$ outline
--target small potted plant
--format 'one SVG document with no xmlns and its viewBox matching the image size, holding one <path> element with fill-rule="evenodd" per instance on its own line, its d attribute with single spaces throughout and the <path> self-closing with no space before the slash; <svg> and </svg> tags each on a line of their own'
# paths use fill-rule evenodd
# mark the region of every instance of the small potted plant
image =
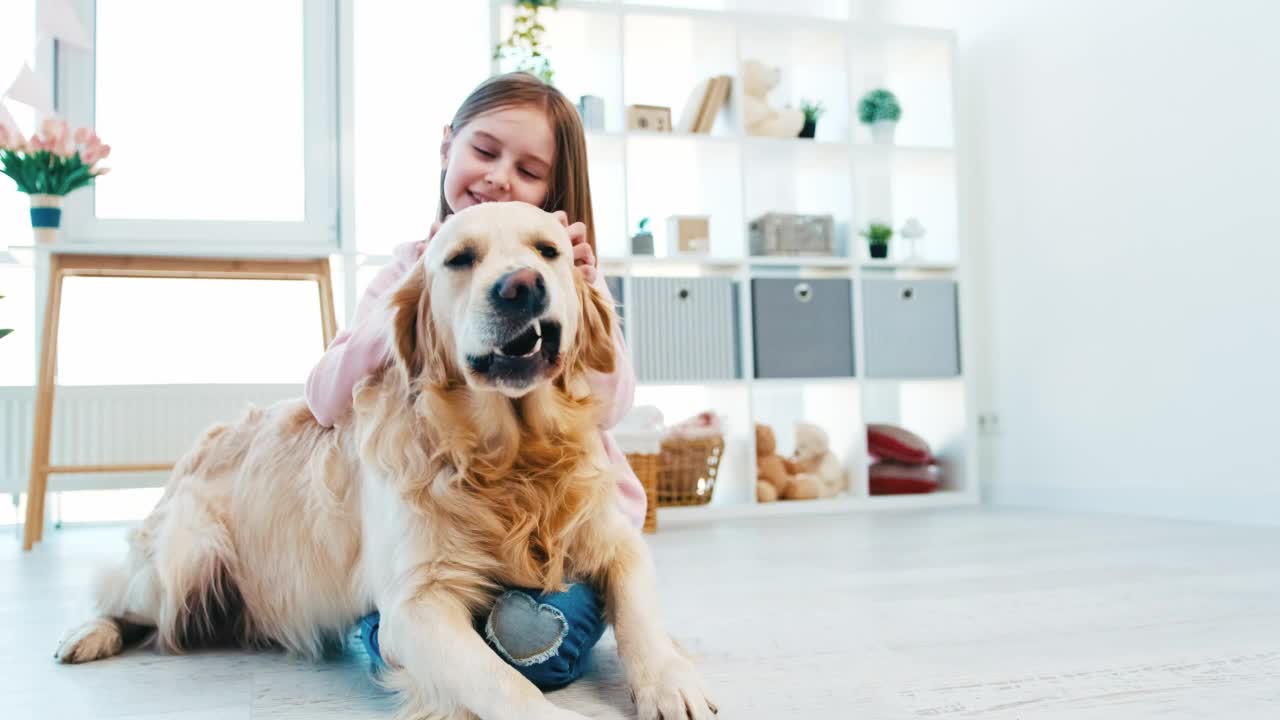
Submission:
<svg viewBox="0 0 1280 720">
<path fill-rule="evenodd" d="M 72 132 L 64 119 L 48 118 L 43 123 L 40 131 L 27 140 L 14 128 L 0 124 L 0 172 L 14 180 L 19 191 L 30 195 L 30 215 L 37 242 L 53 243 L 60 223 L 62 198 L 69 193 L 93 183 L 96 178 L 107 173 L 109 169 L 98 167 L 98 163 L 110 154 L 111 148 L 105 144 L 88 128 L 80 128 Z"/>
<path fill-rule="evenodd" d="M 801 109 L 804 114 L 805 122 L 800 132 L 798 137 L 803 138 L 814 138 L 816 134 L 816 124 L 819 118 L 825 113 L 826 109 L 821 101 L 810 101 L 803 99 L 801 101 Z"/>
<path fill-rule="evenodd" d="M 893 235 L 893 230 L 888 224 L 873 222 L 861 234 L 868 239 L 869 250 L 871 258 L 878 259 L 888 258 L 889 243 Z"/>
<path fill-rule="evenodd" d="M 648 228 L 649 222 L 649 217 L 643 217 L 639 220 L 637 232 L 631 237 L 631 251 L 632 255 L 637 256 L 643 255 L 650 256 L 654 254 L 654 241 L 653 236 Z"/>
<path fill-rule="evenodd" d="M 873 139 L 876 143 L 892 144 L 897 123 L 901 115 L 901 108 L 897 98 L 893 93 L 886 89 L 880 88 L 871 91 L 864 95 L 859 104 L 859 120 L 870 127 Z"/>
</svg>

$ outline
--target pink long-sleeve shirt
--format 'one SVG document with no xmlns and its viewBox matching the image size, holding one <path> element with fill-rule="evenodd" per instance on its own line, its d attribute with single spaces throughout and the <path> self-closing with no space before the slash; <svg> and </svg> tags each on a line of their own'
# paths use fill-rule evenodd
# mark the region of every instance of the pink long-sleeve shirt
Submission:
<svg viewBox="0 0 1280 720">
<path fill-rule="evenodd" d="M 355 383 L 392 362 L 391 348 L 392 310 L 386 302 L 386 296 L 414 267 L 425 246 L 425 240 L 399 245 L 393 252 L 394 261 L 379 272 L 367 288 L 359 303 L 351 326 L 336 336 L 308 377 L 305 388 L 305 398 L 316 419 L 324 426 L 330 426 L 351 408 Z M 635 376 L 620 328 L 614 327 L 616 366 L 612 374 L 590 373 L 589 382 L 594 397 L 606 398 L 606 410 L 600 424 L 603 444 L 618 479 L 618 504 L 623 513 L 638 527 L 643 524 L 646 507 L 646 497 L 640 482 L 608 430 L 616 425 L 632 408 L 635 386 Z M 594 285 L 612 303 L 613 299 L 601 275 L 597 275 Z"/>
</svg>

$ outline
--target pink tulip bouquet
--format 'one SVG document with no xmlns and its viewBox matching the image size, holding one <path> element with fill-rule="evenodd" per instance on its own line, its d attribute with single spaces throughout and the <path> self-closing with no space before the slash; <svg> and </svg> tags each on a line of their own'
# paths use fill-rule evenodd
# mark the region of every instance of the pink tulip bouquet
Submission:
<svg viewBox="0 0 1280 720">
<path fill-rule="evenodd" d="M 106 174 L 110 169 L 97 166 L 99 162 L 109 156 L 111 148 L 102 142 L 90 128 L 80 128 L 71 132 L 65 120 L 50 118 L 43 122 L 40 132 L 25 140 L 16 129 L 0 125 L 0 171 L 14 180 L 21 192 L 33 195 L 48 195 L 63 196 L 93 182 L 94 178 Z"/>
<path fill-rule="evenodd" d="M 37 242 L 54 243 L 61 218 L 61 203 L 63 196 L 89 184 L 110 170 L 97 164 L 110 155 L 111 147 L 102 142 L 90 128 L 80 128 L 72 132 L 64 119 L 50 118 L 43 122 L 40 132 L 25 140 L 16 128 L 0 125 L 0 172 L 14 180 L 20 191 L 31 197 L 31 221 Z"/>
</svg>

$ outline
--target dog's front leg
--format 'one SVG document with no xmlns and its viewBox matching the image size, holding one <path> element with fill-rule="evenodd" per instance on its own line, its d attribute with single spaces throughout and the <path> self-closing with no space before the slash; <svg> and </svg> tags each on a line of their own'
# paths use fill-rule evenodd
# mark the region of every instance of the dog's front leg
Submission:
<svg viewBox="0 0 1280 720">
<path fill-rule="evenodd" d="M 465 709 L 485 720 L 585 720 L 584 716 L 559 708 L 546 699 L 534 685 L 501 660 L 485 643 L 472 625 L 470 614 L 461 602 L 443 593 L 427 590 L 394 604 L 391 611 L 383 613 L 379 635 L 383 656 L 390 666 L 400 668 L 392 673 L 389 683 L 405 692 L 407 702 L 425 706 L 411 709 L 415 712 L 432 711 L 453 717 Z"/>
<path fill-rule="evenodd" d="M 639 534 L 629 530 L 618 534 L 612 561 L 606 572 L 606 602 L 617 640 L 618 648 L 641 720 L 707 720 L 719 711 L 706 695 L 699 674 L 689 659 L 679 652 L 659 621 L 655 574 L 651 556 Z"/>
</svg>

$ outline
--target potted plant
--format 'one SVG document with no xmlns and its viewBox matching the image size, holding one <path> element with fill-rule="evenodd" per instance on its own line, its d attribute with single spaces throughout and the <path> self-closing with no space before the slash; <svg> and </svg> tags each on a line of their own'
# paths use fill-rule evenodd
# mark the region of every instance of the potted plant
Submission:
<svg viewBox="0 0 1280 720">
<path fill-rule="evenodd" d="M 805 122 L 799 134 L 799 138 L 814 138 L 816 133 L 816 124 L 819 118 L 825 113 L 826 109 L 821 101 L 810 101 L 803 99 L 801 101 L 801 109 L 804 114 Z"/>
<path fill-rule="evenodd" d="M 887 224 L 874 222 L 869 225 L 868 229 L 861 233 L 868 241 L 870 256 L 876 259 L 883 259 L 888 257 L 889 243 L 893 235 L 893 229 Z"/>
<path fill-rule="evenodd" d="M 547 85 L 552 83 L 554 75 L 542 41 L 545 28 L 539 19 L 539 11 L 543 8 L 557 9 L 559 0 L 515 0 L 516 13 L 510 35 L 494 48 L 493 59 L 511 59 L 517 62 L 513 70 L 527 72 L 541 78 Z"/>
<path fill-rule="evenodd" d="M 96 178 L 107 173 L 110 169 L 98 167 L 98 163 L 110 155 L 111 147 L 105 144 L 88 128 L 81 128 L 72 132 L 64 119 L 50 118 L 43 122 L 40 132 L 26 139 L 14 128 L 0 124 L 0 172 L 14 180 L 19 191 L 30 195 L 30 215 L 37 242 L 54 242 L 60 222 L 62 197 L 93 182 Z"/>
<path fill-rule="evenodd" d="M 901 115 L 901 109 L 897 97 L 887 89 L 879 88 L 871 91 L 864 95 L 859 104 L 859 117 L 861 122 L 870 126 L 873 140 L 878 143 L 892 144 L 897 123 Z"/>
<path fill-rule="evenodd" d="M 643 217 L 639 220 L 638 227 L 638 231 L 631 237 L 631 252 L 634 256 L 654 254 L 654 241 L 652 233 L 648 229 L 649 221 L 649 217 Z"/>
</svg>

